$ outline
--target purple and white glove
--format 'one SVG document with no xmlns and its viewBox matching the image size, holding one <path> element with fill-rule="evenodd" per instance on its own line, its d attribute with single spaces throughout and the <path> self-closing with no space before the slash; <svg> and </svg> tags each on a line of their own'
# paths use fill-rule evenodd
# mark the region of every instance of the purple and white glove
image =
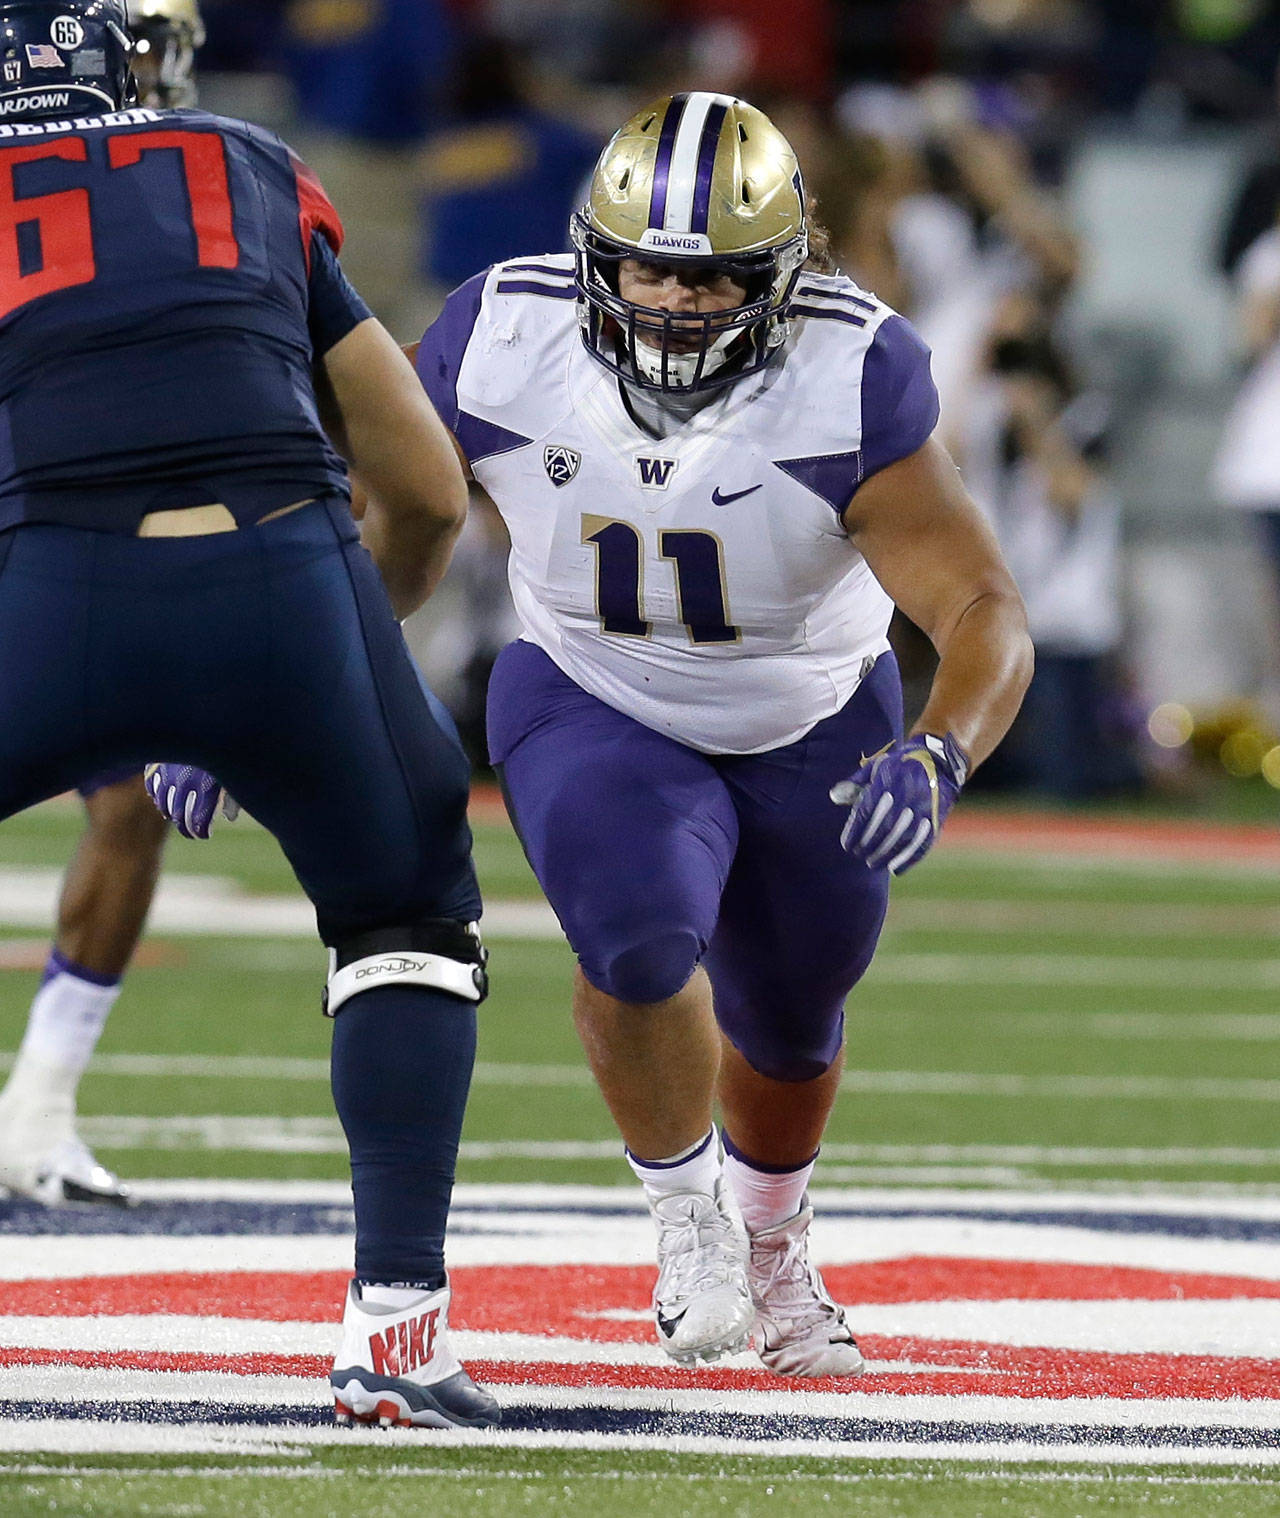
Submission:
<svg viewBox="0 0 1280 1518">
<path fill-rule="evenodd" d="M 221 784 L 206 771 L 189 765 L 174 763 L 154 763 L 146 765 L 144 773 L 145 784 L 154 804 L 165 819 L 173 823 L 183 836 L 194 839 L 209 839 L 220 799 L 223 799 L 223 815 L 232 821 L 240 809 L 230 797 L 225 798 Z"/>
<path fill-rule="evenodd" d="M 919 861 L 931 847 L 970 770 L 968 759 L 949 732 L 944 737 L 926 733 L 895 742 L 865 761 L 851 777 L 830 788 L 830 799 L 836 804 L 852 808 L 839 839 L 844 850 L 870 868 L 887 867 L 892 874 L 901 874 Z"/>
</svg>

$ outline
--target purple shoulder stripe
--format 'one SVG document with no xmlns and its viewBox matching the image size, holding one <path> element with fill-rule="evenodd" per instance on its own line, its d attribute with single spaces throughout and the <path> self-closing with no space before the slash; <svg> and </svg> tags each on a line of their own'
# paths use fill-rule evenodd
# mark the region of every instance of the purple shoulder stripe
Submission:
<svg viewBox="0 0 1280 1518">
<path fill-rule="evenodd" d="M 460 447 L 469 463 L 473 464 L 485 458 L 512 451 L 530 444 L 532 439 L 467 412 L 459 410 L 454 431 Z"/>
<path fill-rule="evenodd" d="M 930 349 L 907 320 L 896 313 L 881 323 L 864 358 L 861 391 L 862 419 L 862 480 L 914 452 L 925 443 L 936 427 L 939 415 L 939 397 L 930 372 Z"/>
<path fill-rule="evenodd" d="M 935 428 L 939 414 L 938 396 L 929 370 L 929 350 L 909 322 L 895 314 L 880 324 L 864 357 L 861 388 L 862 444 L 860 450 L 773 461 L 775 466 L 828 503 L 840 515 L 864 480 L 884 467 L 911 454 L 924 444 Z M 825 311 L 827 315 L 848 321 L 851 316 Z"/>
<path fill-rule="evenodd" d="M 843 513 L 861 480 L 861 453 L 854 451 L 774 461 L 775 466 L 828 503 L 837 514 Z"/>
<path fill-rule="evenodd" d="M 505 263 L 502 267 L 504 275 L 516 272 L 528 272 L 571 281 L 575 279 L 575 274 L 572 268 L 567 269 L 553 266 L 545 262 L 531 261 Z"/>
<path fill-rule="evenodd" d="M 478 318 L 485 279 L 490 271 L 486 270 L 468 280 L 449 295 L 441 311 L 422 338 L 417 357 L 416 368 L 424 389 L 447 426 L 456 434 L 458 427 L 457 379 L 466 349 Z"/>
<path fill-rule="evenodd" d="M 577 298 L 576 284 L 557 285 L 526 280 L 499 280 L 495 287 L 495 294 L 526 294 L 562 300 L 567 299 L 573 300 Z"/>
<path fill-rule="evenodd" d="M 827 319 L 845 323 L 860 328 L 865 327 L 870 317 L 843 310 L 818 307 L 804 304 L 799 301 L 793 301 L 789 307 L 789 314 L 822 320 Z"/>
<path fill-rule="evenodd" d="M 797 288 L 796 295 L 814 297 L 837 301 L 843 301 L 864 309 L 869 313 L 875 313 L 876 303 L 870 298 L 850 292 L 835 290 L 811 284 L 799 284 Z"/>
</svg>

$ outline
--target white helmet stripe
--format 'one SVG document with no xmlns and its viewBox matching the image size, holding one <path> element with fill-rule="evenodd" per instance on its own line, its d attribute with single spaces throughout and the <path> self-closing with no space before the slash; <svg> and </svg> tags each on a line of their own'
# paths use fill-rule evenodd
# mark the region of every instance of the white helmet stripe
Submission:
<svg viewBox="0 0 1280 1518">
<path fill-rule="evenodd" d="M 732 103 L 732 97 L 706 92 L 693 92 L 688 95 L 673 147 L 666 199 L 664 229 L 685 232 L 691 232 L 699 160 L 703 134 L 709 112 L 718 104 L 727 106 Z"/>
</svg>

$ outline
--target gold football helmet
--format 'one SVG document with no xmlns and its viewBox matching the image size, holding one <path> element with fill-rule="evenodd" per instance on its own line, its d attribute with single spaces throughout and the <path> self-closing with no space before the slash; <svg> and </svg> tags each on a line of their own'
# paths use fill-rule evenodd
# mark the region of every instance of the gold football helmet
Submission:
<svg viewBox="0 0 1280 1518">
<path fill-rule="evenodd" d="M 205 42 L 205 30 L 197 0 L 127 0 L 128 17 L 135 44 L 132 65 L 138 85 L 141 104 L 155 108 L 174 108 L 193 105 L 196 99 L 194 72 L 195 53 Z"/>
<path fill-rule="evenodd" d="M 591 179 L 588 201 L 572 218 L 571 233 L 576 253 L 580 324 L 587 350 L 609 369 L 647 388 L 680 394 L 724 385 L 764 367 L 785 338 L 790 295 L 809 250 L 802 174 L 792 148 L 764 114 L 742 100 L 705 91 L 668 96 L 632 116 L 607 144 Z M 666 266 L 699 266 L 726 273 L 748 290 L 746 302 L 729 310 L 702 314 L 662 313 L 623 299 L 619 293 L 618 266 L 629 257 Z"/>
</svg>

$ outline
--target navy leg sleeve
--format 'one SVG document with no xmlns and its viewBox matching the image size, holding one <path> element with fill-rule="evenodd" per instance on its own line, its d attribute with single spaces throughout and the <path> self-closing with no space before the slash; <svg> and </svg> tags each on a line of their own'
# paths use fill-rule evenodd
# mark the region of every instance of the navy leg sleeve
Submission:
<svg viewBox="0 0 1280 1518">
<path fill-rule="evenodd" d="M 443 1237 L 476 1044 L 476 1007 L 448 995 L 418 988 L 381 988 L 351 998 L 334 1022 L 331 1077 L 335 1104 L 349 1143 L 356 1216 L 356 1275 L 364 1281 L 418 1283 L 432 1288 L 444 1282 Z"/>
</svg>

